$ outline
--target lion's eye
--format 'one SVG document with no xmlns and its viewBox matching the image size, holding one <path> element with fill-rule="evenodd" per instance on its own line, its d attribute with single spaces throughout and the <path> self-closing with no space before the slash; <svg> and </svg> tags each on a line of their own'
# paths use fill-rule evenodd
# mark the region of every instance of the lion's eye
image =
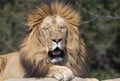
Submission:
<svg viewBox="0 0 120 81">
<path fill-rule="evenodd" d="M 59 28 L 64 29 L 67 27 L 62 26 Z"/>
<path fill-rule="evenodd" d="M 61 26 L 60 29 L 62 31 L 64 31 L 66 28 L 67 27 Z"/>
<path fill-rule="evenodd" d="M 47 27 L 44 28 L 45 31 L 49 31 L 49 28 Z"/>
</svg>

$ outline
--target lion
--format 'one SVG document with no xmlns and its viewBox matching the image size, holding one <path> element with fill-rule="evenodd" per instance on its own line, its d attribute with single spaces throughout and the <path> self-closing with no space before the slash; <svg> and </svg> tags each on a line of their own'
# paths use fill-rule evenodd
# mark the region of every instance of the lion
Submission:
<svg viewBox="0 0 120 81">
<path fill-rule="evenodd" d="M 49 4 L 44 4 L 37 8 L 32 12 L 28 14 L 27 24 L 30 32 L 27 35 L 23 40 L 21 45 L 20 46 L 20 50 L 6 55 L 1 55 L 0 62 L 0 76 L 3 80 L 11 78 L 33 78 L 48 77 L 52 77 L 58 80 L 66 81 L 68 80 L 72 80 L 75 76 L 80 77 L 86 77 L 88 76 L 88 72 L 87 68 L 88 68 L 86 61 L 87 56 L 86 53 L 86 47 L 83 40 L 80 36 L 79 34 L 80 14 L 79 12 L 71 7 L 71 5 L 66 5 L 62 3 L 55 2 L 48 5 Z"/>
</svg>

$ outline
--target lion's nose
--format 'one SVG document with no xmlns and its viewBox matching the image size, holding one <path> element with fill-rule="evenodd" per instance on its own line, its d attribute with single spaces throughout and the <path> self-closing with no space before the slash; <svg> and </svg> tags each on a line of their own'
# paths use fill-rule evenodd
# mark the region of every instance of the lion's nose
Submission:
<svg viewBox="0 0 120 81">
<path fill-rule="evenodd" d="M 58 39 L 52 39 L 52 41 L 58 43 L 62 41 L 62 38 Z"/>
</svg>

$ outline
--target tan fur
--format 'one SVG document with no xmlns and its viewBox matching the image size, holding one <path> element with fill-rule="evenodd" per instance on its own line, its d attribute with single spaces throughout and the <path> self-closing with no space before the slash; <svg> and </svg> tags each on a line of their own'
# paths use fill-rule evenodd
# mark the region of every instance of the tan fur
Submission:
<svg viewBox="0 0 120 81">
<path fill-rule="evenodd" d="M 87 76 L 87 72 L 86 67 L 87 69 L 86 62 L 86 54 L 85 45 L 82 39 L 79 35 L 78 27 L 80 22 L 80 14 L 76 11 L 73 9 L 72 9 L 70 5 L 63 5 L 65 4 L 54 2 L 56 3 L 53 3 L 49 6 L 45 4 L 44 4 L 28 15 L 28 20 L 27 25 L 29 26 L 29 30 L 31 30 L 31 31 L 26 37 L 23 41 L 20 51 L 10 54 L 13 56 L 8 55 L 9 56 L 2 56 L 3 58 L 7 60 L 5 67 L 1 67 L 4 69 L 3 76 L 4 79 L 8 78 L 12 78 L 31 77 L 46 77 L 46 76 L 50 77 L 54 77 L 59 80 L 69 80 L 73 78 L 74 76 L 83 77 Z M 64 50 L 66 54 L 64 59 L 62 62 L 55 64 L 51 64 L 53 63 L 49 62 L 47 53 L 48 51 L 47 46 L 50 50 L 52 48 L 46 44 L 46 41 L 51 45 L 51 41 L 52 37 L 55 38 L 63 38 L 62 43 L 62 44 L 64 47 L 63 51 Z M 45 38 L 47 34 L 43 34 L 46 33 L 44 29 L 46 28 L 41 28 L 46 26 L 51 26 L 52 29 L 50 33 L 55 33 L 51 35 L 53 36 L 47 37 L 49 38 L 47 41 Z M 62 26 L 66 28 L 62 29 L 60 29 L 65 31 L 64 33 L 62 32 L 54 31 L 59 29 L 56 28 L 62 27 Z M 13 68 L 8 68 L 11 67 Z M 66 36 L 65 34 L 66 32 Z M 10 56 L 10 60 L 9 57 Z M 16 74 L 17 72 L 17 76 Z"/>
</svg>

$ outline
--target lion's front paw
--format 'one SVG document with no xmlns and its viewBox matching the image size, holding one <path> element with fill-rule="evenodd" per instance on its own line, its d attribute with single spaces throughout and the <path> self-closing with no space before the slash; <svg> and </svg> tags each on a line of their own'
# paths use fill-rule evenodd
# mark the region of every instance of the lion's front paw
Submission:
<svg viewBox="0 0 120 81">
<path fill-rule="evenodd" d="M 74 75 L 72 71 L 68 68 L 64 66 L 54 66 L 50 67 L 50 68 L 49 72 L 47 76 L 49 77 L 53 77 L 60 81 L 65 81 L 72 80 L 74 77 Z"/>
</svg>

